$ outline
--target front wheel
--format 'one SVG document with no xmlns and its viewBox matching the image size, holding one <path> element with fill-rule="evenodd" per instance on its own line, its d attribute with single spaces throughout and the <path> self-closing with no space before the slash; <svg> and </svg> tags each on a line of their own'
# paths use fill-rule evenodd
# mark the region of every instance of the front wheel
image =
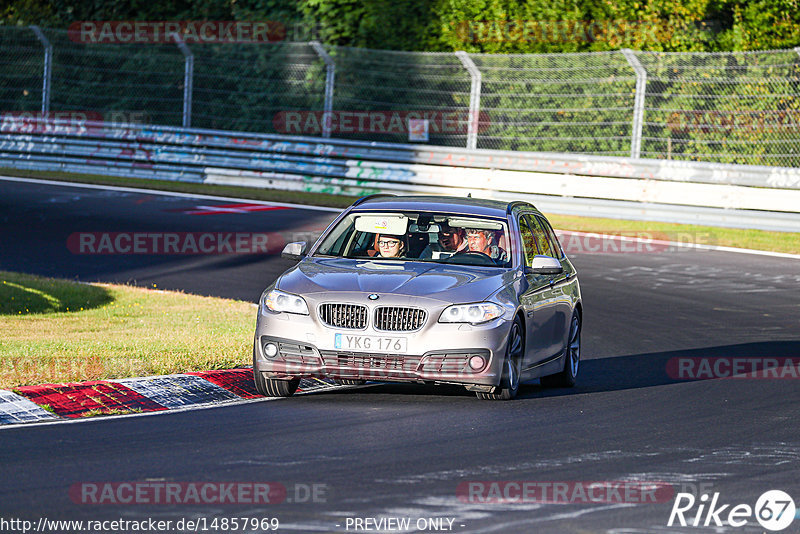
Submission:
<svg viewBox="0 0 800 534">
<path fill-rule="evenodd" d="M 565 351 L 564 358 L 564 367 L 561 372 L 541 378 L 541 385 L 545 387 L 572 387 L 575 385 L 578 373 L 580 361 L 581 331 L 581 321 L 580 316 L 576 310 L 572 317 L 568 341 Z"/>
<path fill-rule="evenodd" d="M 253 375 L 255 387 L 257 391 L 260 395 L 272 397 L 290 397 L 295 393 L 299 385 L 300 379 L 297 378 L 289 380 L 267 379 L 257 369 L 255 360 L 256 358 L 255 347 L 254 350 Z"/>
<path fill-rule="evenodd" d="M 517 317 L 512 325 L 509 335 L 503 369 L 503 373 L 500 386 L 490 393 L 486 392 L 477 392 L 478 398 L 485 400 L 510 400 L 516 397 L 519 389 L 521 364 L 524 350 L 524 344 L 523 329 L 521 320 Z"/>
<path fill-rule="evenodd" d="M 299 385 L 300 379 L 297 378 L 289 380 L 271 379 L 264 378 L 263 374 L 254 369 L 254 380 L 256 389 L 260 395 L 271 397 L 290 397 L 295 393 Z"/>
<path fill-rule="evenodd" d="M 265 384 L 265 388 L 267 392 L 266 396 L 275 397 L 290 397 L 295 393 L 299 385 L 300 379 L 294 379 L 289 380 L 271 379 L 264 379 Z"/>
</svg>

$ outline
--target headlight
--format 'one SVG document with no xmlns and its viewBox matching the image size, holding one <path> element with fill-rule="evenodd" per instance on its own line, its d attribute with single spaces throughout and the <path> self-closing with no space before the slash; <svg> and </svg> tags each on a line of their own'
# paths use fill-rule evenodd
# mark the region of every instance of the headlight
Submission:
<svg viewBox="0 0 800 534">
<path fill-rule="evenodd" d="M 438 322 L 447 323 L 465 323 L 478 324 L 486 322 L 503 315 L 504 310 L 500 305 L 490 302 L 482 302 L 470 304 L 454 305 L 450 306 L 443 311 Z"/>
<path fill-rule="evenodd" d="M 278 313 L 283 312 L 307 315 L 309 314 L 308 308 L 306 302 L 302 297 L 273 289 L 265 294 L 262 298 L 262 305 L 268 310 Z"/>
</svg>

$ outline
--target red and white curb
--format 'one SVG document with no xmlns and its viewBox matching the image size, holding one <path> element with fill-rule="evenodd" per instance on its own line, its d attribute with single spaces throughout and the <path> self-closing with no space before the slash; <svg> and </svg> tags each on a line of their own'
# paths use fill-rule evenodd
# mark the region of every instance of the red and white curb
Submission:
<svg viewBox="0 0 800 534">
<path fill-rule="evenodd" d="M 17 387 L 12 391 L 0 390 L 0 425 L 79 419 L 96 415 L 122 415 L 211 406 L 239 401 L 263 398 L 255 389 L 251 369 L 232 369 L 146 377 Z M 331 380 L 311 379 L 302 379 L 297 394 L 301 394 L 343 387 L 335 384 Z"/>
<path fill-rule="evenodd" d="M 53 420 L 55 416 L 38 405 L 24 397 L 10 391 L 0 390 L 0 424 L 21 423 L 33 422 L 45 420 Z"/>
</svg>

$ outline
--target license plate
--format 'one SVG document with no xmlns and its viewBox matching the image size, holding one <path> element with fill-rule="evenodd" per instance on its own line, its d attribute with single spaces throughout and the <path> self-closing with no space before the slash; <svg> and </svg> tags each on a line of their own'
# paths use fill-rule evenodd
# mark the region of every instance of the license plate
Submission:
<svg viewBox="0 0 800 534">
<path fill-rule="evenodd" d="M 335 348 L 350 351 L 371 351 L 387 353 L 401 353 L 403 354 L 407 352 L 407 338 L 375 336 L 366 336 L 335 333 Z"/>
</svg>

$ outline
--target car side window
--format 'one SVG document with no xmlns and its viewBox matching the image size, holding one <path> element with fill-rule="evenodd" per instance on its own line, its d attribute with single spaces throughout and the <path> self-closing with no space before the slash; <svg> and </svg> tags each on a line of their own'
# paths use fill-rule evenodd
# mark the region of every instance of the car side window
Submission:
<svg viewBox="0 0 800 534">
<path fill-rule="evenodd" d="M 539 247 L 539 254 L 550 256 L 554 256 L 553 249 L 545 231 L 538 220 L 538 218 L 531 215 L 526 215 L 525 218 L 527 219 Z"/>
<path fill-rule="evenodd" d="M 354 256 L 373 256 L 376 252 L 373 247 L 376 235 L 371 233 L 359 233 L 356 238 L 352 248 L 351 255 Z"/>
<path fill-rule="evenodd" d="M 525 258 L 526 265 L 531 266 L 535 255 L 539 254 L 539 248 L 536 242 L 535 236 L 528 223 L 525 216 L 519 218 L 519 223 Z"/>
<path fill-rule="evenodd" d="M 317 252 L 324 255 L 334 255 L 332 256 L 344 255 L 344 247 L 349 243 L 354 232 L 354 228 L 350 227 L 341 232 L 336 238 L 335 241 L 326 248 L 321 246 Z"/>
<path fill-rule="evenodd" d="M 557 259 L 561 259 L 564 256 L 563 249 L 560 244 L 559 240 L 552 227 L 547 220 L 543 217 L 537 217 L 541 225 L 545 230 L 550 241 L 553 249 L 555 253 L 554 255 Z"/>
</svg>

